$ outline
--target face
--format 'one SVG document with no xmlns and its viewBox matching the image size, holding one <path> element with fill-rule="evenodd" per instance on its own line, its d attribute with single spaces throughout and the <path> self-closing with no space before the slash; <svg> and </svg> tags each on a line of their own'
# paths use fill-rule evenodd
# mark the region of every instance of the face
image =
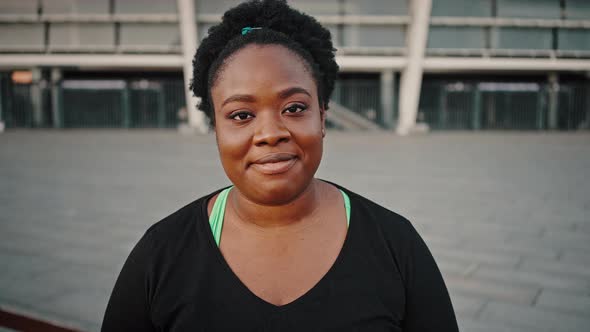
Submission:
<svg viewBox="0 0 590 332">
<path fill-rule="evenodd" d="M 300 57 L 285 47 L 277 45 L 248 45 L 231 56 L 222 68 L 211 90 L 211 96 L 215 113 L 215 128 L 220 158 L 226 174 L 239 191 L 250 200 L 263 205 L 276 205 L 290 202 L 308 188 L 321 161 L 325 126 L 324 110 L 320 108 L 317 93 L 317 87 L 311 73 Z"/>
</svg>

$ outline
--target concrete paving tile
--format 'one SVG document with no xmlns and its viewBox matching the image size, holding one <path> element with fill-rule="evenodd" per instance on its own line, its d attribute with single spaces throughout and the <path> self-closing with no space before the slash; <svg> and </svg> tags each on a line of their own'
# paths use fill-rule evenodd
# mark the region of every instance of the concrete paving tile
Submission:
<svg viewBox="0 0 590 332">
<path fill-rule="evenodd" d="M 549 310 L 542 310 L 528 306 L 517 305 L 492 301 L 486 305 L 480 316 L 481 321 L 486 322 L 501 322 L 519 327 L 525 327 L 539 329 L 549 329 L 555 331 L 580 332 L 586 332 L 590 323 L 590 317 L 583 318 L 579 316 L 565 314 Z"/>
<path fill-rule="evenodd" d="M 467 223 L 437 223 L 432 226 L 432 232 L 436 232 L 444 234 L 448 233 L 457 234 L 463 234 L 467 235 L 474 234 L 486 234 L 491 237 L 497 236 L 501 237 L 509 234 L 513 236 L 516 235 L 520 237 L 532 237 L 534 238 L 540 236 L 543 232 L 543 227 L 532 225 L 527 225 L 527 227 L 522 227 L 513 224 L 507 225 L 484 222 L 475 222 L 472 220 Z M 476 214 L 480 214 L 481 210 L 473 213 Z"/>
<path fill-rule="evenodd" d="M 562 330 L 551 325 L 533 324 L 522 320 L 558 313 L 557 319 L 580 315 L 569 310 L 586 304 L 579 298 L 590 294 L 583 281 L 590 281 L 587 269 L 590 252 L 586 239 L 590 231 L 590 187 L 579 184 L 587 182 L 587 170 L 590 165 L 590 135 L 489 133 L 433 133 L 426 136 L 401 138 L 391 135 L 330 132 L 326 140 L 325 154 L 317 176 L 343 185 L 405 216 L 413 222 L 433 252 L 455 302 L 462 331 L 527 331 Z M 98 331 L 100 322 L 90 312 L 102 310 L 97 302 L 81 308 L 91 298 L 108 297 L 122 263 L 136 242 L 150 225 L 193 200 L 229 183 L 219 163 L 214 136 L 185 137 L 170 131 L 86 131 L 64 132 L 42 131 L 8 131 L 0 141 L 0 212 L 0 263 L 9 263 L 12 277 L 21 277 L 21 286 L 19 299 L 0 297 L 0 305 L 20 305 L 40 315 L 76 324 L 87 331 Z M 53 302 L 57 312 L 49 312 L 49 308 L 32 308 L 37 296 Z M 520 319 L 517 311 L 508 307 L 506 317 L 495 307 L 519 303 L 526 310 Z M 59 292 L 53 293 L 37 288 L 42 284 L 52 285 Z M 478 317 L 476 307 L 491 300 L 491 309 L 485 303 L 480 310 L 486 317 Z M 80 306 L 72 316 L 68 316 L 72 305 Z M 563 330 L 577 328 L 570 320 Z M 554 290 L 564 297 L 544 295 Z M 10 276 L 2 274 L 0 283 Z M 38 202 L 33 210 L 29 202 Z M 40 257 L 36 262 L 27 256 Z M 59 264 L 61 271 L 51 270 Z"/>
<path fill-rule="evenodd" d="M 3 276 L 0 279 L 0 303 L 14 303 L 27 304 L 45 301 L 49 299 L 64 293 L 70 291 L 71 287 L 67 285 L 49 284 L 44 284 L 36 281 L 30 278 L 7 278 Z"/>
<path fill-rule="evenodd" d="M 486 252 L 506 254 L 519 255 L 523 257 L 527 257 L 549 259 L 557 259 L 560 251 L 552 248 L 546 248 L 539 246 L 535 246 L 523 245 L 519 243 L 505 243 L 497 241 L 495 239 L 485 238 L 472 239 L 468 239 L 462 243 L 461 248 L 468 251 L 473 250 L 484 251 Z"/>
<path fill-rule="evenodd" d="M 480 313 L 484 306 L 487 301 L 481 297 L 475 296 L 469 296 L 458 294 L 453 294 L 451 299 L 456 315 L 465 318 L 474 318 Z"/>
<path fill-rule="evenodd" d="M 470 242 L 477 242 L 481 241 L 483 242 L 487 241 L 488 242 L 492 241 L 498 244 L 502 244 L 511 239 L 511 234 L 507 232 L 478 233 L 452 232 L 445 233 L 437 232 L 437 230 L 428 228 L 426 232 L 425 231 L 425 236 L 430 236 L 432 235 L 442 237 L 448 237 L 460 243 L 464 244 Z"/>
<path fill-rule="evenodd" d="M 75 322 L 75 326 L 81 326 L 85 327 L 94 326 L 100 326 L 106 307 L 110 293 L 103 290 L 88 289 L 81 289 L 75 292 L 66 293 L 60 296 L 54 298 L 46 302 L 37 304 L 35 307 L 44 311 L 62 315 L 70 318 L 70 321 Z"/>
<path fill-rule="evenodd" d="M 548 241 L 560 243 L 569 243 L 569 248 L 578 248 L 584 250 L 590 250 L 590 235 L 583 232 L 573 231 L 566 231 L 548 230 L 543 236 L 543 238 L 548 240 Z"/>
<path fill-rule="evenodd" d="M 483 265 L 497 266 L 514 267 L 521 261 L 519 255 L 511 255 L 504 253 L 494 253 L 483 251 L 472 250 L 456 249 L 438 247 L 433 250 L 433 256 L 437 259 L 445 258 L 446 259 L 459 261 L 467 263 L 477 263 Z"/>
<path fill-rule="evenodd" d="M 536 287 L 516 285 L 509 283 L 505 283 L 487 280 L 477 279 L 470 277 L 446 276 L 445 281 L 451 294 L 457 294 L 482 297 L 499 301 L 514 303 L 525 305 L 531 305 L 541 289 Z"/>
<path fill-rule="evenodd" d="M 434 246 L 441 247 L 445 247 L 454 248 L 458 247 L 461 242 L 457 239 L 437 235 L 428 233 L 420 232 L 421 236 L 428 246 L 430 248 Z"/>
<path fill-rule="evenodd" d="M 31 317 L 60 326 L 80 331 L 88 332 L 93 331 L 86 328 L 96 326 L 96 323 L 82 321 L 76 318 L 72 318 L 67 312 L 56 312 L 37 306 L 46 302 L 38 302 L 32 305 L 16 303 L 2 304 L 3 309 L 14 312 L 26 317 Z"/>
<path fill-rule="evenodd" d="M 468 318 L 464 319 L 458 319 L 459 330 L 463 332 L 548 332 L 553 330 L 542 328 L 532 328 L 516 327 L 508 325 L 500 321 L 490 322 L 484 322 L 477 320 Z"/>
<path fill-rule="evenodd" d="M 556 197 L 550 200 L 542 199 L 545 204 L 534 210 L 530 210 L 529 220 L 538 224 L 546 226 L 548 230 L 575 230 L 577 224 L 585 220 L 584 216 L 579 214 L 581 212 L 580 206 L 574 205 L 569 206 L 562 197 Z M 536 200 L 531 202 L 531 206 L 537 205 Z"/>
<path fill-rule="evenodd" d="M 575 225 L 574 230 L 578 232 L 582 232 L 586 234 L 590 234 L 590 221 L 578 221 L 580 222 L 576 222 Z"/>
<path fill-rule="evenodd" d="M 99 235 L 98 237 L 91 233 L 80 233 L 75 230 L 55 228 L 55 229 L 28 228 L 19 235 L 27 240 L 27 242 L 33 242 L 38 241 L 51 242 L 59 246 L 73 245 L 88 246 L 101 247 L 104 245 L 104 241 Z"/>
<path fill-rule="evenodd" d="M 527 271 L 541 271 L 558 275 L 562 275 L 576 277 L 581 277 L 590 278 L 590 266 L 573 262 L 551 261 L 536 259 L 529 258 L 525 258 L 522 263 L 519 267 L 520 270 Z"/>
<path fill-rule="evenodd" d="M 106 247 L 100 250 L 98 250 L 91 248 L 71 246 L 67 246 L 50 251 L 45 255 L 52 258 L 52 259 L 75 265 L 87 265 L 96 266 L 100 269 L 101 268 L 111 269 L 121 267 L 125 260 L 129 252 L 124 252 L 124 250 L 110 247 Z"/>
<path fill-rule="evenodd" d="M 563 250 L 559 258 L 559 261 L 563 262 L 579 264 L 580 265 L 590 265 L 590 254 L 587 252 L 586 252 L 573 249 L 569 250 Z"/>
<path fill-rule="evenodd" d="M 71 264 L 61 269 L 38 275 L 30 281 L 32 282 L 45 285 L 54 285 L 71 289 L 80 290 L 88 288 L 91 289 L 101 289 L 110 292 L 115 283 L 120 267 L 113 267 L 112 269 L 98 268 L 92 265 Z"/>
<path fill-rule="evenodd" d="M 16 279 L 20 278 L 25 280 L 46 272 L 57 270 L 64 266 L 59 261 L 53 260 L 37 255 L 33 255 L 18 253 L 9 251 L 5 251 L 0 253 L 0 261 L 4 267 L 2 273 L 4 277 Z"/>
<path fill-rule="evenodd" d="M 33 239 L 25 235 L 6 232 L 0 232 L 3 235 L 0 235 L 0 251 L 3 252 L 25 255 L 37 256 L 60 247 L 62 244 L 44 239 Z"/>
<path fill-rule="evenodd" d="M 586 317 L 590 317 L 590 294 L 574 294 L 544 289 L 540 295 L 536 302 L 536 306 L 566 313 L 575 314 Z"/>
<path fill-rule="evenodd" d="M 572 292 L 590 292 L 590 282 L 587 278 L 577 277 L 560 276 L 540 271 L 526 271 L 510 269 L 506 269 L 495 267 L 494 268 L 482 266 L 476 269 L 472 275 L 475 278 L 486 280 L 492 280 L 512 284 L 516 284 L 549 289 L 564 290 Z"/>
<path fill-rule="evenodd" d="M 532 248 L 542 248 L 554 250 L 560 252 L 566 250 L 575 250 L 583 252 L 586 252 L 590 254 L 590 250 L 586 249 L 585 247 L 575 243 L 569 243 L 565 241 L 558 242 L 543 238 L 534 239 L 526 238 L 510 237 L 505 239 L 505 243 L 509 245 L 517 245 Z"/>
<path fill-rule="evenodd" d="M 451 259 L 444 257 L 439 257 L 435 260 L 440 270 L 444 275 L 446 274 L 458 276 L 466 276 L 468 275 L 479 266 L 477 263 L 472 263 Z M 436 257 L 436 253 L 432 254 Z"/>
</svg>

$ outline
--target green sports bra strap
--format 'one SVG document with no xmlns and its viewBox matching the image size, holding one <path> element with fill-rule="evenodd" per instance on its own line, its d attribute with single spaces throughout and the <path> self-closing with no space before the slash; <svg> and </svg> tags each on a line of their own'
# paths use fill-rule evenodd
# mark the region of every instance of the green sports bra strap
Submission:
<svg viewBox="0 0 590 332">
<path fill-rule="evenodd" d="M 217 246 L 219 247 L 224 218 L 225 210 L 227 199 L 229 193 L 234 186 L 227 188 L 220 192 L 215 202 L 210 215 L 209 221 L 213 236 Z M 350 219 L 351 209 L 349 196 L 342 190 L 340 190 L 343 197 L 345 207 L 347 223 L 347 227 L 351 226 L 350 225 Z"/>
<path fill-rule="evenodd" d="M 224 217 L 226 203 L 228 195 L 233 186 L 227 188 L 220 192 L 215 202 L 209 218 L 209 221 L 211 228 L 213 236 L 218 247 L 219 247 L 220 240 Z"/>
<path fill-rule="evenodd" d="M 343 197 L 345 208 L 346 213 L 347 227 L 351 226 L 350 225 L 350 215 L 351 211 L 350 200 L 349 196 L 342 190 L 340 190 L 341 193 Z"/>
</svg>

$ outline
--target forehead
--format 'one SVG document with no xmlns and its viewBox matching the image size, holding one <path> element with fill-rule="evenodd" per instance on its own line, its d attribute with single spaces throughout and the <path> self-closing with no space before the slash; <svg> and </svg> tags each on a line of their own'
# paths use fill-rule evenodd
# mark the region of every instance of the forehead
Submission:
<svg viewBox="0 0 590 332">
<path fill-rule="evenodd" d="M 239 50 L 227 59 L 220 72 L 211 90 L 214 104 L 217 96 L 221 97 L 235 93 L 250 93 L 255 94 L 256 91 L 265 91 L 281 90 L 286 87 L 295 85 L 304 87 L 315 93 L 316 85 L 309 67 L 301 57 L 284 46 L 278 45 L 261 45 L 251 44 Z"/>
</svg>

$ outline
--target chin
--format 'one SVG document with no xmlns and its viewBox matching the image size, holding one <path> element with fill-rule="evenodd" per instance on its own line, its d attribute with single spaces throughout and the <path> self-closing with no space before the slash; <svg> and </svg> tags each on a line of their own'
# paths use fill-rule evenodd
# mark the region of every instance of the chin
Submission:
<svg viewBox="0 0 590 332">
<path fill-rule="evenodd" d="M 264 181 L 260 181 L 254 188 L 249 188 L 248 193 L 249 198 L 261 204 L 268 205 L 282 205 L 291 202 L 306 190 L 312 179 L 305 182 L 286 178 L 284 179 L 272 179 Z"/>
</svg>

